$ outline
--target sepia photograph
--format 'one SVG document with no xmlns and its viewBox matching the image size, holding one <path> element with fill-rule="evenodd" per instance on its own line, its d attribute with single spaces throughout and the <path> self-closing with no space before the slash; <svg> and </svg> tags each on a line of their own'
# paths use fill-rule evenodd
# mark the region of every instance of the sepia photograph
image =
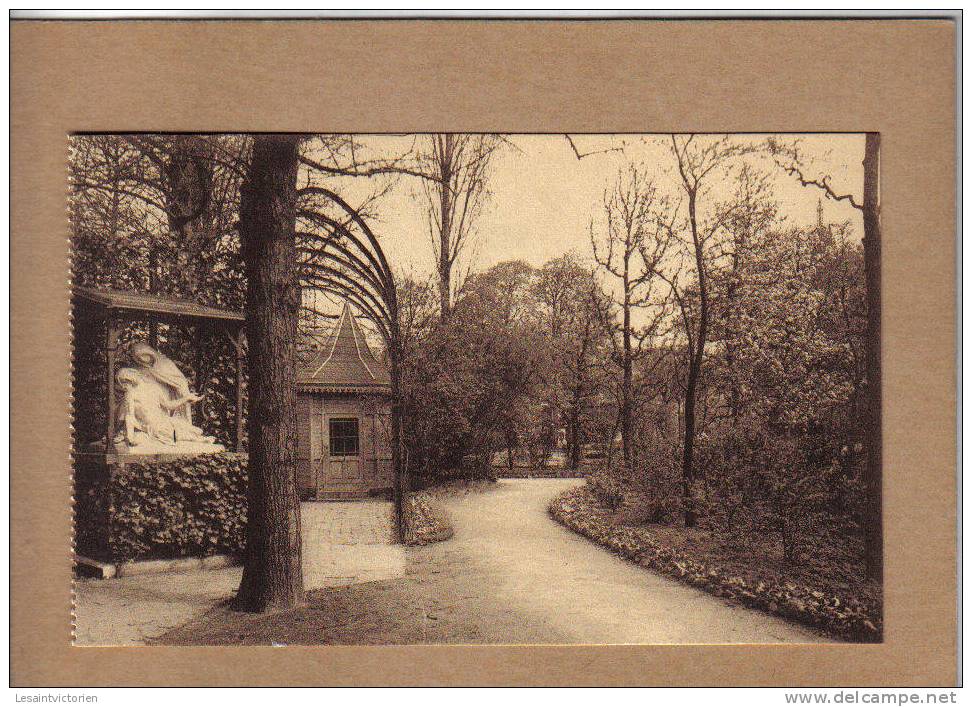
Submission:
<svg viewBox="0 0 972 707">
<path fill-rule="evenodd" d="M 15 702 L 171 701 L 212 702 L 222 689 L 303 690 L 321 688 L 646 688 L 661 703 L 702 698 L 736 704 L 956 704 L 962 681 L 961 235 L 960 11 L 709 10 L 147 10 L 11 10 L 10 17 L 9 689 Z"/>
<path fill-rule="evenodd" d="M 884 543 L 882 529 L 881 134 L 877 132 L 754 133 L 362 133 L 76 133 L 70 136 L 67 174 L 71 269 L 73 532 L 73 642 L 74 646 L 632 645 L 881 643 L 884 639 Z"/>
</svg>

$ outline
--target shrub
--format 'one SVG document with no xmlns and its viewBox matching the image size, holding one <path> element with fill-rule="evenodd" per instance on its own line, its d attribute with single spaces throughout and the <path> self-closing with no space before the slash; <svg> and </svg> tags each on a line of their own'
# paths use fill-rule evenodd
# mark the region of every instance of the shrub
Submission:
<svg viewBox="0 0 972 707">
<path fill-rule="evenodd" d="M 751 421 L 744 420 L 719 438 L 701 446 L 700 458 L 707 482 L 705 492 L 698 497 L 709 500 L 710 519 L 732 537 L 744 531 L 778 536 L 784 562 L 799 563 L 826 512 L 844 499 L 835 500 L 830 488 L 839 488 L 830 480 L 834 473 L 830 467 L 822 467 L 815 448 L 805 449 L 799 437 L 783 432 L 769 430 Z"/>
<path fill-rule="evenodd" d="M 417 546 L 429 544 L 446 540 L 452 537 L 454 531 L 446 511 L 437 503 L 432 494 L 423 491 L 411 493 L 406 497 L 404 507 L 404 544 L 411 546 Z"/>
<path fill-rule="evenodd" d="M 662 457 L 655 457 L 655 465 L 649 465 L 638 471 L 633 479 L 625 488 L 619 514 L 623 522 L 635 524 L 656 523 L 674 523 L 683 516 L 683 506 L 680 470 Z"/>
<path fill-rule="evenodd" d="M 76 545 L 79 552 L 115 562 L 124 561 L 241 553 L 245 543 L 247 456 L 242 454 L 226 453 L 201 455 L 164 460 L 153 459 L 112 467 L 102 473 L 93 473 L 90 466 L 77 474 Z"/>
<path fill-rule="evenodd" d="M 621 470 L 617 468 L 604 467 L 596 470 L 589 475 L 587 483 L 590 489 L 600 502 L 613 510 L 618 508 L 624 498 L 625 486 Z"/>
</svg>

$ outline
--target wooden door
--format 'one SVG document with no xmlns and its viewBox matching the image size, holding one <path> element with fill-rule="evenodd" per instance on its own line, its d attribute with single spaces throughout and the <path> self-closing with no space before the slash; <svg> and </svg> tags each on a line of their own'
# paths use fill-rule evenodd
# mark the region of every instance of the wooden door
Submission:
<svg viewBox="0 0 972 707">
<path fill-rule="evenodd" d="M 322 415 L 322 467 L 320 495 L 331 493 L 354 493 L 368 490 L 362 460 L 361 420 L 359 416 L 347 414 Z"/>
</svg>

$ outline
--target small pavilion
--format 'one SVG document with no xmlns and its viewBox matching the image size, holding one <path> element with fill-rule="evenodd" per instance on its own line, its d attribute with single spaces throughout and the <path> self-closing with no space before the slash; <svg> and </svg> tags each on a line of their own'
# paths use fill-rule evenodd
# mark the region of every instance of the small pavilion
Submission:
<svg viewBox="0 0 972 707">
<path fill-rule="evenodd" d="M 391 449 L 391 382 L 387 364 L 375 356 L 350 306 L 346 303 L 325 344 L 313 351 L 301 365 L 298 376 L 298 484 L 304 500 L 328 500 L 391 495 L 395 483 Z"/>
</svg>

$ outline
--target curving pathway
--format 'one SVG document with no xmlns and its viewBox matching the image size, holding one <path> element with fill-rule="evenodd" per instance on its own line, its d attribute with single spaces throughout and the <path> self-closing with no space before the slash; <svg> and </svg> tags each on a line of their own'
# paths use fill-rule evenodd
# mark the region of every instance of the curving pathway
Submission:
<svg viewBox="0 0 972 707">
<path fill-rule="evenodd" d="M 772 616 L 736 606 L 627 562 L 556 523 L 545 511 L 549 500 L 581 480 L 504 480 L 487 490 L 440 498 L 453 520 L 456 535 L 449 541 L 405 551 L 402 575 L 310 592 L 306 606 L 271 616 L 243 615 L 220 607 L 162 636 L 160 643 L 210 645 L 253 644 L 261 645 L 382 644 L 643 644 L 824 642 L 822 637 Z"/>
<path fill-rule="evenodd" d="M 494 603 L 507 607 L 521 625 L 534 627 L 538 640 L 548 633 L 552 642 L 587 643 L 739 643 L 822 642 L 827 640 L 808 630 L 763 613 L 735 605 L 629 563 L 551 520 L 545 508 L 553 497 L 583 480 L 552 480 L 503 480 L 490 492 L 443 499 L 457 531 L 452 541 L 430 551 L 430 569 L 445 571 L 458 563 L 465 566 L 466 577 L 478 577 Z"/>
</svg>

